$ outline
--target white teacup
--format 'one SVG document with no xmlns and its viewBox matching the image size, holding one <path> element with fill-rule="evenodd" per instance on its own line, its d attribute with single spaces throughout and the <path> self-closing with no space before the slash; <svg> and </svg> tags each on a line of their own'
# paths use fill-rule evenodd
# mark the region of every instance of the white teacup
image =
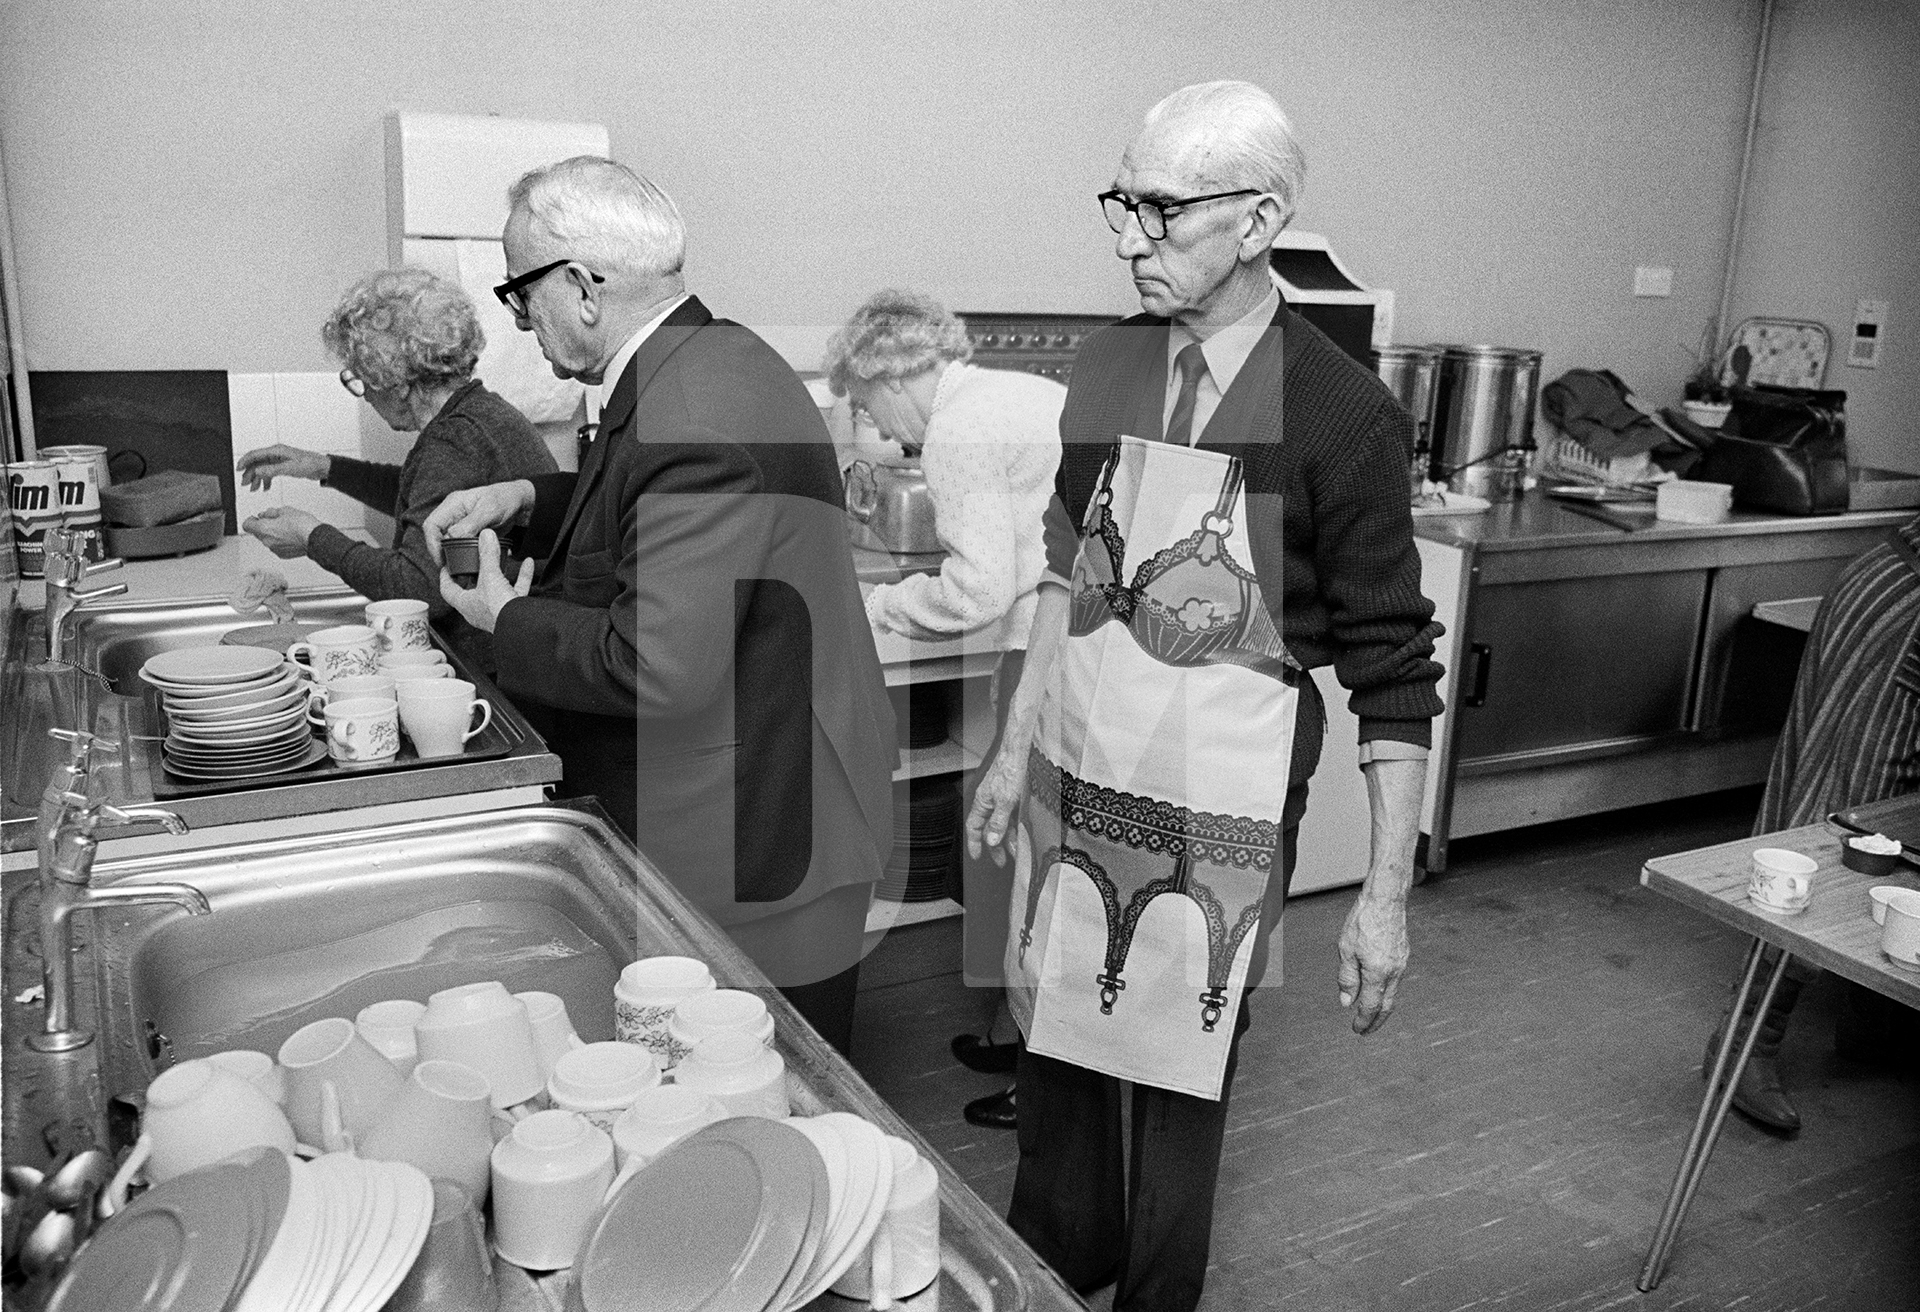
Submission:
<svg viewBox="0 0 1920 1312">
<path fill-rule="evenodd" d="M 726 1118 L 730 1114 L 716 1099 L 698 1090 L 674 1084 L 660 1084 L 638 1093 L 613 1124 L 612 1134 L 622 1174 L 628 1174 L 646 1164 L 676 1142 L 707 1125 Z"/>
<path fill-rule="evenodd" d="M 773 1019 L 763 999 L 743 990 L 716 988 L 695 993 L 677 1002 L 668 1030 L 674 1051 L 690 1050 L 702 1040 L 715 1034 L 735 1032 L 748 1034 L 763 1044 L 771 1044 L 774 1032 Z"/>
<path fill-rule="evenodd" d="M 616 1038 L 624 1042 L 639 1043 L 651 1049 L 663 1068 L 670 1070 L 687 1051 L 686 1045 L 680 1045 L 677 1052 L 669 1031 L 674 1009 L 683 998 L 717 987 L 707 964 L 695 958 L 663 955 L 637 960 L 624 968 L 615 988 Z"/>
<path fill-rule="evenodd" d="M 708 1094 L 721 1104 L 731 1116 L 757 1116 L 780 1119 L 791 1113 L 783 1058 L 750 1035 L 738 1032 L 725 1032 L 702 1039 L 674 1069 L 675 1083 Z"/>
<path fill-rule="evenodd" d="M 1920 892 L 1904 888 L 1896 890 L 1886 898 L 1881 941 L 1882 950 L 1897 964 L 1910 968 L 1920 968 Z"/>
<path fill-rule="evenodd" d="M 906 1141 L 890 1135 L 886 1136 L 893 1172 L 893 1183 L 881 1222 L 862 1260 L 857 1260 L 832 1287 L 833 1293 L 877 1306 L 908 1297 L 931 1285 L 940 1272 L 940 1232 L 937 1170 Z"/>
<path fill-rule="evenodd" d="M 1749 900 L 1767 910 L 1790 913 L 1802 911 L 1810 900 L 1812 876 L 1818 871 L 1818 863 L 1805 855 L 1784 849 L 1763 848 L 1753 851 L 1748 889 Z"/>
<path fill-rule="evenodd" d="M 526 1010 L 543 1078 L 550 1078 L 560 1057 L 584 1044 L 575 1031 L 563 999 L 556 994 L 540 991 L 527 991 L 514 994 Z"/>
<path fill-rule="evenodd" d="M 244 1049 L 235 1049 L 209 1055 L 204 1060 L 245 1078 L 277 1105 L 284 1107 L 287 1096 L 284 1072 L 268 1053 Z"/>
<path fill-rule="evenodd" d="M 402 1075 L 410 1074 L 418 1060 L 415 1026 L 426 1011 L 424 1004 L 411 1000 L 400 999 L 378 1002 L 361 1009 L 355 1018 L 356 1029 L 367 1042 L 391 1062 Z"/>
<path fill-rule="evenodd" d="M 380 672 L 394 681 L 397 696 L 399 688 L 409 683 L 452 678 L 453 668 L 443 662 L 412 665 L 384 666 Z"/>
<path fill-rule="evenodd" d="M 376 674 L 380 648 L 374 630 L 363 625 L 344 625 L 317 630 L 308 641 L 295 642 L 288 649 L 286 657 L 319 683 L 328 684 L 340 678 Z"/>
<path fill-rule="evenodd" d="M 485 1201 L 491 1180 L 490 1159 L 494 1147 L 490 1088 L 484 1076 L 463 1064 L 445 1061 L 426 1061 L 415 1066 L 398 1096 L 389 1105 L 358 1146 L 359 1155 L 368 1159 L 410 1162 L 431 1177 L 457 1182 L 479 1204 Z"/>
<path fill-rule="evenodd" d="M 458 755 L 466 742 L 484 730 L 491 723 L 491 706 L 486 700 L 475 696 L 475 685 L 465 680 L 445 678 L 434 680 L 412 680 L 399 687 L 396 693 L 401 723 L 420 758 L 435 758 Z M 479 713 L 479 723 L 472 722 L 476 709 Z"/>
<path fill-rule="evenodd" d="M 505 1260 L 528 1269 L 546 1270 L 570 1267 L 615 1175 L 613 1149 L 609 1135 L 576 1112 L 551 1109 L 528 1116 L 494 1147 L 491 1155 L 495 1249 Z"/>
<path fill-rule="evenodd" d="M 365 622 L 379 637 L 383 653 L 410 650 L 428 650 L 432 648 L 428 624 L 428 602 L 412 599 L 395 599 L 371 602 L 365 607 Z"/>
<path fill-rule="evenodd" d="M 378 657 L 378 663 L 383 671 L 401 668 L 448 664 L 447 659 L 443 652 L 430 647 L 400 649 L 385 651 Z"/>
<path fill-rule="evenodd" d="M 337 762 L 354 763 L 387 760 L 397 755 L 400 745 L 398 709 L 393 701 L 374 698 L 356 698 L 331 702 L 325 709 L 329 755 Z"/>
<path fill-rule="evenodd" d="M 145 1168 L 148 1179 L 157 1184 L 250 1147 L 267 1146 L 292 1153 L 296 1138 L 286 1115 L 270 1097 L 247 1079 L 221 1065 L 205 1060 L 188 1060 L 165 1071 L 149 1085 L 141 1130 L 153 1143 Z"/>
<path fill-rule="evenodd" d="M 325 709 L 331 702 L 365 698 L 395 700 L 395 681 L 386 674 L 348 676 L 330 683 L 313 686 L 309 696 L 308 721 L 317 726 L 325 726 Z"/>
<path fill-rule="evenodd" d="M 526 1101 L 541 1092 L 544 1082 L 526 1007 L 496 980 L 444 989 L 429 996 L 425 1012 L 414 1028 L 419 1060 L 448 1060 L 472 1067 L 489 1081 L 494 1108 L 504 1109 Z"/>
<path fill-rule="evenodd" d="M 354 1022 L 341 1018 L 327 1018 L 300 1028 L 282 1044 L 277 1057 L 287 1073 L 288 1116 L 301 1142 L 330 1151 L 346 1150 L 377 1121 L 404 1083 L 392 1064 L 360 1036 Z"/>
<path fill-rule="evenodd" d="M 661 1072 L 650 1051 L 638 1045 L 616 1042 L 586 1044 L 559 1057 L 547 1085 L 548 1098 L 555 1108 L 577 1111 L 604 1130 L 609 1130 L 638 1094 L 661 1083 Z"/>
</svg>

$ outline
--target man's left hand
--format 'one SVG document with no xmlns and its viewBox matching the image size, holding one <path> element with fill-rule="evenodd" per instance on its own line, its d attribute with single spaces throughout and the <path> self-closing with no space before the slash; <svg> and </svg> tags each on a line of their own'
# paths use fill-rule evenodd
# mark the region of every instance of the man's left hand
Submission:
<svg viewBox="0 0 1920 1312">
<path fill-rule="evenodd" d="M 470 589 L 459 586 L 443 566 L 440 577 L 441 594 L 470 624 L 489 633 L 493 632 L 500 612 L 511 601 L 528 595 L 533 581 L 534 561 L 530 559 L 522 561 L 516 580 L 508 581 L 500 567 L 500 553 L 497 535 L 490 528 L 479 533 L 480 566 L 476 585 Z"/>
<path fill-rule="evenodd" d="M 1356 1034 L 1367 1035 L 1384 1025 L 1393 1008 L 1398 985 L 1409 959 L 1405 897 L 1372 898 L 1363 894 L 1349 913 L 1338 939 L 1339 966 L 1338 979 L 1341 1006 L 1354 1006 L 1352 1028 Z"/>
<path fill-rule="evenodd" d="M 242 526 L 243 530 L 261 541 L 276 556 L 283 559 L 292 559 L 306 556 L 309 535 L 322 523 L 314 515 L 302 510 L 291 508 L 276 508 L 263 511 L 249 518 Z"/>
</svg>

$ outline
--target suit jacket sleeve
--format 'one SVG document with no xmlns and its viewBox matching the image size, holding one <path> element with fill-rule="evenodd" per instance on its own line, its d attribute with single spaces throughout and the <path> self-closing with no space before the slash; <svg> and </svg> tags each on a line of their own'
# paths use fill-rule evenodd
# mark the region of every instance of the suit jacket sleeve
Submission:
<svg viewBox="0 0 1920 1312">
<path fill-rule="evenodd" d="M 575 604 L 562 595 L 531 595 L 508 603 L 498 617 L 494 637 L 502 685 L 510 692 L 523 691 L 550 706 L 602 715 L 677 718 L 691 714 L 732 691 L 737 581 L 758 575 L 770 542 L 769 514 L 779 497 L 761 497 L 757 469 L 744 451 L 721 434 L 693 431 L 672 443 L 649 443 L 607 476 L 619 486 L 600 488 L 621 506 L 618 547 L 581 553 L 578 542 L 567 563 L 568 577 L 588 582 L 613 574 L 614 600 L 607 607 Z"/>
</svg>

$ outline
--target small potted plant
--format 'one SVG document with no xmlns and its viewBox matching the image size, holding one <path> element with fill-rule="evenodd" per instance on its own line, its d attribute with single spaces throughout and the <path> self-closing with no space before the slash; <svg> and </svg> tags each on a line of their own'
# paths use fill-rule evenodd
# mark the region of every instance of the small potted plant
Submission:
<svg viewBox="0 0 1920 1312">
<path fill-rule="evenodd" d="M 1722 380 L 1722 367 L 1728 353 L 1719 341 L 1715 323 L 1710 321 L 1703 333 L 1700 348 L 1695 353 L 1695 367 L 1684 383 L 1682 408 L 1690 419 L 1703 428 L 1716 429 L 1721 427 L 1731 410 L 1729 393 Z"/>
</svg>

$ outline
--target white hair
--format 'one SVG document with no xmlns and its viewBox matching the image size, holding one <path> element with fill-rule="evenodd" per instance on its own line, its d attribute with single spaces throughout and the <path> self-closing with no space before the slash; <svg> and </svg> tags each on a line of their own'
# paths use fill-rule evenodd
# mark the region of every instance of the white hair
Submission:
<svg viewBox="0 0 1920 1312">
<path fill-rule="evenodd" d="M 624 273 L 650 279 L 680 274 L 685 254 L 685 227 L 676 205 L 664 191 L 628 167 L 598 156 L 577 156 L 529 171 L 508 188 L 509 207 L 527 211 L 532 237 L 599 273 Z"/>
<path fill-rule="evenodd" d="M 1150 129 L 1183 119 L 1199 119 L 1208 126 L 1220 182 L 1272 193 L 1280 200 L 1286 219 L 1292 219 L 1304 187 L 1307 163 L 1288 116 L 1269 92 L 1249 82 L 1225 80 L 1189 85 L 1169 94 L 1147 112 L 1143 124 Z"/>
</svg>

